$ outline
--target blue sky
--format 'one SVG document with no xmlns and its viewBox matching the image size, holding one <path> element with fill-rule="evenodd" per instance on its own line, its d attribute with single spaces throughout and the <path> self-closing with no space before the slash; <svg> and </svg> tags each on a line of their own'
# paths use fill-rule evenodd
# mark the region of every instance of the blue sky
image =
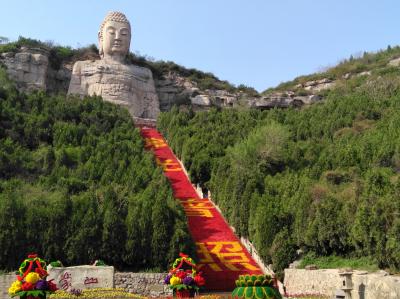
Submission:
<svg viewBox="0 0 400 299">
<path fill-rule="evenodd" d="M 108 11 L 115 10 L 124 12 L 130 21 L 133 29 L 131 51 L 150 56 L 156 59 L 170 60 L 182 65 L 213 73 L 221 79 L 227 80 L 237 85 L 242 83 L 261 91 L 298 76 L 315 72 L 325 67 L 337 64 L 340 60 L 364 51 L 373 51 L 400 44 L 400 1 L 390 0 L 254 0 L 153 0 L 145 1 L 123 0 L 71 0 L 67 1 L 55 0 L 20 1 L 0 0 L 0 35 L 15 39 L 20 35 L 45 41 L 51 40 L 58 44 L 76 47 L 97 43 L 97 31 L 102 20 Z"/>
</svg>

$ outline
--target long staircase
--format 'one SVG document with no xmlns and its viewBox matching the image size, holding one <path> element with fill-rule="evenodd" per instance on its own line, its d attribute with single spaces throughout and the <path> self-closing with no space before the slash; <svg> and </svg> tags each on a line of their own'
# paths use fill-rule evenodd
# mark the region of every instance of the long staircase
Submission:
<svg viewBox="0 0 400 299">
<path fill-rule="evenodd" d="M 206 281 L 206 289 L 210 291 L 232 291 L 235 287 L 235 281 L 240 274 L 262 274 L 262 270 L 252 258 L 246 249 L 235 235 L 222 216 L 208 198 L 200 198 L 191 184 L 181 165 L 161 134 L 154 128 L 143 126 L 140 129 L 146 144 L 146 148 L 154 153 L 157 163 L 163 168 L 165 175 L 169 180 L 173 189 L 175 198 L 181 202 L 187 216 L 189 229 L 193 239 L 196 243 L 199 269 L 203 272 Z"/>
</svg>

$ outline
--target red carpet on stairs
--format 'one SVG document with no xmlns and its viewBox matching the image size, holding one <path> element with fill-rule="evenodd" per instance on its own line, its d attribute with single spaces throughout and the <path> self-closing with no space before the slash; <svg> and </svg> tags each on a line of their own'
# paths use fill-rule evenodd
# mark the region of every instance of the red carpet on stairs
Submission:
<svg viewBox="0 0 400 299">
<path fill-rule="evenodd" d="M 262 274 L 262 271 L 257 264 L 252 258 L 246 249 L 240 242 L 222 216 L 209 200 L 200 198 L 197 194 L 183 170 L 180 164 L 160 133 L 156 129 L 145 127 L 141 127 L 141 134 L 146 143 L 146 148 L 153 151 L 158 164 L 162 166 L 165 174 L 171 183 L 175 198 L 181 202 L 187 215 L 189 228 L 193 239 L 196 243 L 199 269 L 203 272 L 206 282 L 206 289 L 214 291 L 232 291 L 235 287 L 235 281 L 240 274 Z"/>
</svg>

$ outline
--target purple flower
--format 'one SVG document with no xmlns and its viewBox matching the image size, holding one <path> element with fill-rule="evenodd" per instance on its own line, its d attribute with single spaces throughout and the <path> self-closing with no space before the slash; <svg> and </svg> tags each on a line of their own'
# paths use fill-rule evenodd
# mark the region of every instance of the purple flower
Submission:
<svg viewBox="0 0 400 299">
<path fill-rule="evenodd" d="M 191 285 L 193 282 L 193 278 L 190 276 L 188 276 L 183 279 L 183 284 L 187 285 Z"/>
<path fill-rule="evenodd" d="M 169 274 L 165 277 L 164 282 L 166 284 L 170 284 L 170 279 L 172 276 L 173 275 Z"/>
<path fill-rule="evenodd" d="M 38 290 L 47 290 L 48 288 L 47 281 L 43 280 L 40 280 L 36 283 L 35 288 Z"/>
<path fill-rule="evenodd" d="M 72 295 L 79 296 L 82 294 L 82 290 L 78 289 L 71 289 L 70 292 Z"/>
</svg>

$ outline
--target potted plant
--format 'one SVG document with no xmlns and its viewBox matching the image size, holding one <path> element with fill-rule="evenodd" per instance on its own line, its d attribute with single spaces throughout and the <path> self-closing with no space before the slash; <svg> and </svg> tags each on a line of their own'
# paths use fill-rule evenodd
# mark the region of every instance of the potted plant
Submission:
<svg viewBox="0 0 400 299">
<path fill-rule="evenodd" d="M 45 299 L 47 295 L 52 293 L 57 290 L 57 286 L 51 281 L 47 281 L 46 278 L 48 274 L 46 270 L 46 262 L 40 258 L 35 254 L 30 254 L 28 258 L 23 261 L 19 268 L 17 272 L 17 280 L 13 282 L 8 291 L 9 295 L 12 297 L 18 296 L 22 299 Z"/>
<path fill-rule="evenodd" d="M 239 275 L 239 279 L 235 281 L 237 287 L 233 291 L 231 296 L 235 299 L 280 299 L 282 298 L 277 287 L 277 283 L 275 279 L 269 275 Z"/>
</svg>

